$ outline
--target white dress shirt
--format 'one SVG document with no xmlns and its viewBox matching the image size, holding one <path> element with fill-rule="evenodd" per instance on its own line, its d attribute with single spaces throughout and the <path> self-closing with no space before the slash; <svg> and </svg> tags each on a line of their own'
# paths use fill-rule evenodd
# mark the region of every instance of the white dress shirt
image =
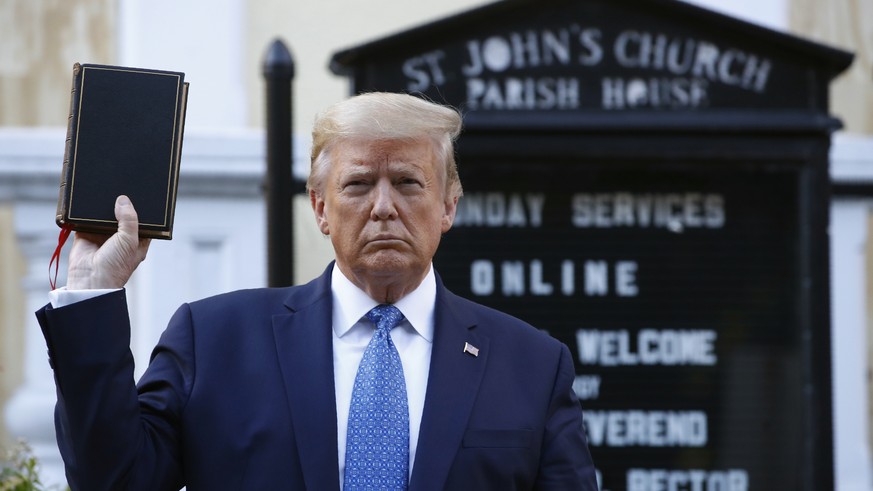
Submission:
<svg viewBox="0 0 873 491">
<path fill-rule="evenodd" d="M 65 286 L 49 292 L 49 300 L 52 308 L 59 308 L 92 298 L 105 294 L 120 290 L 121 289 L 99 289 L 77 290 L 68 290 Z"/>
<path fill-rule="evenodd" d="M 363 316 L 378 303 L 347 279 L 338 267 L 333 267 L 331 284 L 333 299 L 332 327 L 333 331 L 333 359 L 335 382 L 337 417 L 337 441 L 340 488 L 343 487 L 348 419 L 354 381 L 364 352 L 375 331 L 372 323 Z M 407 318 L 391 331 L 390 336 L 398 351 L 402 362 L 407 391 L 410 429 L 409 456 L 409 472 L 411 476 L 416 451 L 431 358 L 434 328 L 433 317 L 436 295 L 436 283 L 432 265 L 427 275 L 417 288 L 394 304 Z"/>
</svg>

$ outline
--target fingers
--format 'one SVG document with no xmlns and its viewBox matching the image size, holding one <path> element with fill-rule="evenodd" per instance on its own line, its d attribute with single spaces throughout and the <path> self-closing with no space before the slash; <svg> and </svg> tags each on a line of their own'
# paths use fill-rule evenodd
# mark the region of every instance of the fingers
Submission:
<svg viewBox="0 0 873 491">
<path fill-rule="evenodd" d="M 137 250 L 137 256 L 140 262 L 144 261 L 147 255 L 148 249 L 151 242 L 151 238 L 145 238 L 143 239 L 139 239 L 139 242 Z"/>
<path fill-rule="evenodd" d="M 139 234 L 137 212 L 128 197 L 122 195 L 116 199 L 114 211 L 118 224 L 118 231 L 111 236 L 77 233 L 73 248 L 71 252 L 67 286 L 71 289 L 104 288 L 119 288 L 124 286 L 139 264 L 145 259 L 150 243 L 150 239 L 140 239 Z"/>
</svg>

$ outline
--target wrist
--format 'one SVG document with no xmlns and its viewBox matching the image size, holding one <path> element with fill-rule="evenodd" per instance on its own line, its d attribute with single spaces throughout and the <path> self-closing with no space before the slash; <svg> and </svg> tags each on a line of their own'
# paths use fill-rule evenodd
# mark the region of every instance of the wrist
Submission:
<svg viewBox="0 0 873 491">
<path fill-rule="evenodd" d="M 92 285 L 91 275 L 86 272 L 71 269 L 68 272 L 66 284 L 67 289 L 72 290 L 86 290 L 94 288 Z"/>
</svg>

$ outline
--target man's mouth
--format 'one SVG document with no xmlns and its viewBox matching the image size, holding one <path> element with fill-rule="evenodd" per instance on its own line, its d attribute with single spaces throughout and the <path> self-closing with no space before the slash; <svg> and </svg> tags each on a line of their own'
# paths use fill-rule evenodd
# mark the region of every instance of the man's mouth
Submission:
<svg viewBox="0 0 873 491">
<path fill-rule="evenodd" d="M 371 238 L 372 243 L 373 242 L 384 241 L 399 241 L 403 240 L 399 237 L 395 235 L 391 234 L 379 234 Z"/>
</svg>

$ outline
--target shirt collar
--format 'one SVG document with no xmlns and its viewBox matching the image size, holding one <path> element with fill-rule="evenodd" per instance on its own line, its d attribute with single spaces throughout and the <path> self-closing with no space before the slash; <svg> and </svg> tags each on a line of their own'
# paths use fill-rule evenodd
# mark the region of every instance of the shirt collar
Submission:
<svg viewBox="0 0 873 491">
<path fill-rule="evenodd" d="M 367 312 L 380 303 L 370 297 L 362 290 L 355 285 L 340 271 L 339 267 L 334 264 L 331 275 L 331 288 L 333 296 L 333 327 L 337 336 L 342 338 Z M 436 282 L 433 267 L 431 263 L 427 274 L 417 288 L 403 297 L 394 304 L 403 314 L 414 330 L 428 342 L 432 342 L 434 329 L 433 320 L 434 307 L 436 298 Z"/>
</svg>

